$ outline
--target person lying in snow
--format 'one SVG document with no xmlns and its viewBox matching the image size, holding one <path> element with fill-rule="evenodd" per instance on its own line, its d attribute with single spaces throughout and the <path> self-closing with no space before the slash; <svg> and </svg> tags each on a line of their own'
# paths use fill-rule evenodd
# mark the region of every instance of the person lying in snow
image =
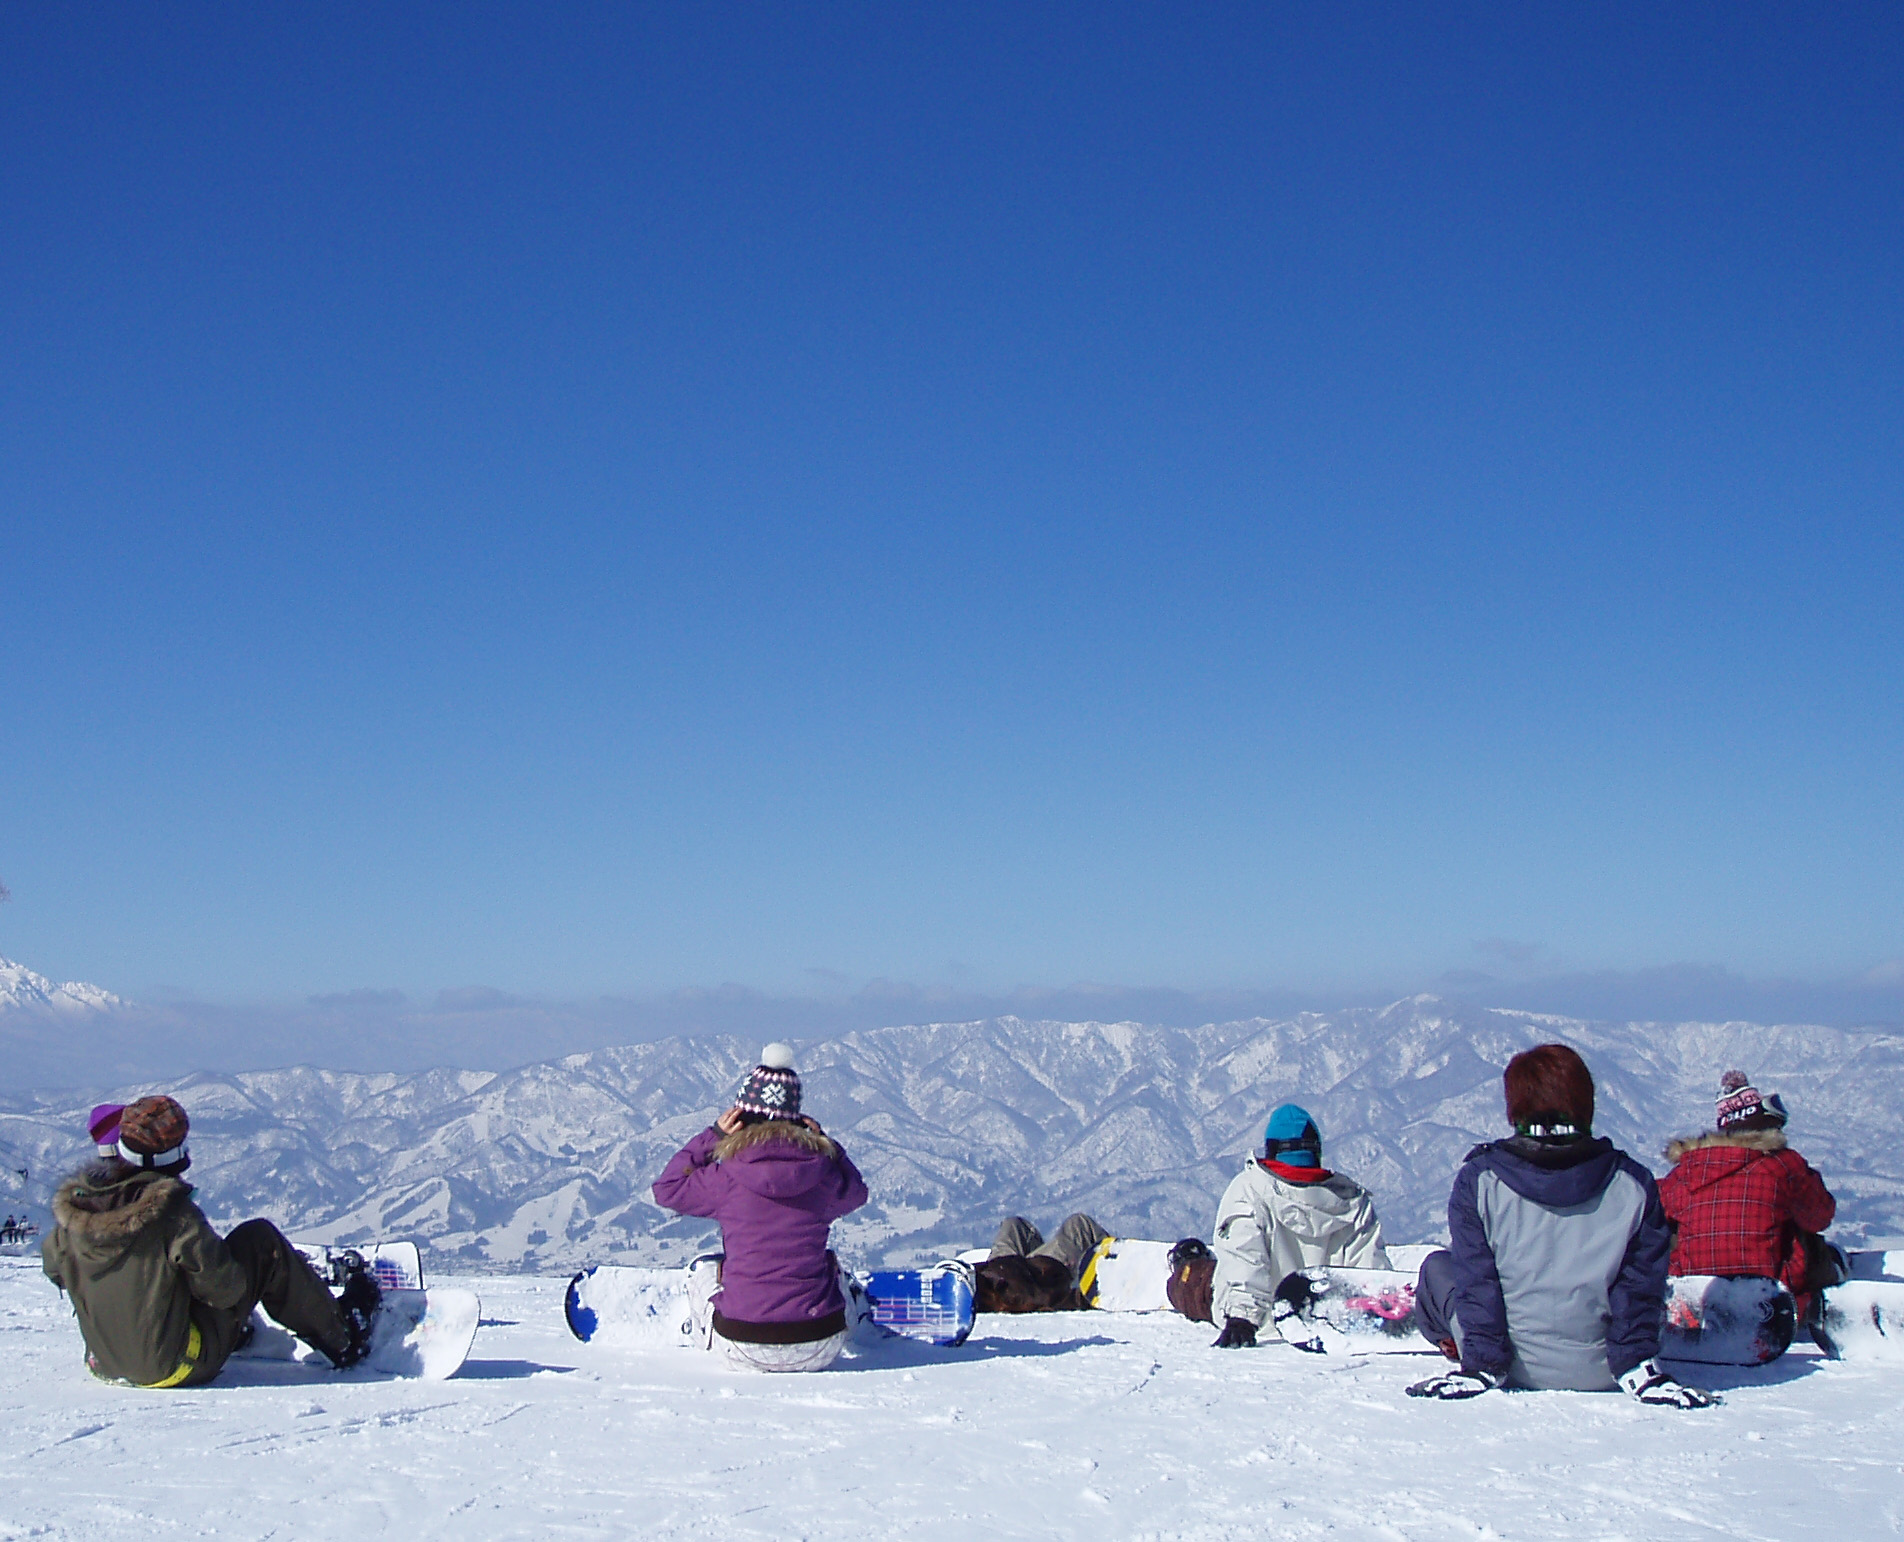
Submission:
<svg viewBox="0 0 1904 1542">
<path fill-rule="evenodd" d="M 1746 1276 L 1780 1280 L 1793 1293 L 1798 1320 L 1817 1334 L 1821 1291 L 1845 1278 L 1844 1258 L 1820 1235 L 1835 1217 L 1835 1200 L 1819 1174 L 1786 1141 L 1787 1111 L 1778 1095 L 1762 1096 L 1740 1071 L 1725 1072 L 1716 1101 L 1715 1133 L 1675 1139 L 1664 1150 L 1674 1168 L 1658 1185 L 1664 1211 L 1675 1229 L 1670 1265 L 1672 1275 Z"/>
<path fill-rule="evenodd" d="M 87 1349 L 86 1364 L 97 1377 L 147 1387 L 200 1386 L 216 1377 L 233 1350 L 248 1336 L 253 1311 L 260 1303 L 274 1320 L 345 1369 L 365 1355 L 380 1292 L 367 1268 L 352 1272 L 339 1300 L 269 1220 L 248 1220 L 222 1239 L 210 1226 L 181 1177 L 190 1165 L 187 1112 L 171 1097 L 150 1095 L 123 1108 L 114 1152 L 61 1183 L 51 1204 L 56 1225 L 42 1246 L 44 1272 L 71 1300 Z M 105 1144 L 96 1116 L 95 1140 Z"/>
<path fill-rule="evenodd" d="M 1472 1149 L 1456 1177 L 1448 1206 L 1451 1248 L 1430 1254 L 1421 1265 L 1415 1303 L 1422 1332 L 1461 1368 L 1409 1386 L 1410 1396 L 1461 1400 L 1500 1386 L 1547 1390 L 1625 1390 L 1645 1403 L 1694 1409 L 1714 1402 L 1710 1394 L 1677 1382 L 1657 1366 L 1669 1243 L 1666 1219 L 1652 1174 L 1604 1138 L 1593 1138 L 1594 1084 L 1584 1060 L 1567 1046 L 1548 1043 L 1514 1056 L 1504 1074 L 1506 1112 L 1516 1134 Z"/>
<path fill-rule="evenodd" d="M 1322 1136 L 1315 1119 L 1294 1103 L 1277 1106 L 1266 1122 L 1262 1152 L 1247 1159 L 1241 1172 L 1229 1184 L 1218 1207 L 1214 1237 L 1215 1264 L 1211 1285 L 1211 1320 L 1224 1323 L 1214 1348 L 1250 1347 L 1264 1338 L 1282 1341 L 1272 1315 L 1278 1292 L 1288 1277 L 1303 1269 L 1324 1266 L 1389 1269 L 1373 1199 L 1358 1183 L 1322 1167 Z"/>
<path fill-rule="evenodd" d="M 842 1148 L 801 1112 L 801 1086 L 788 1045 L 768 1044 L 727 1112 L 675 1154 L 652 1187 L 656 1202 L 679 1213 L 716 1219 L 722 1228 L 723 1256 L 717 1279 L 696 1289 L 695 1322 L 732 1364 L 768 1371 L 821 1370 L 835 1361 L 846 1341 L 848 1326 L 836 1261 L 828 1246 L 829 1224 L 867 1203 L 865 1181 Z"/>
<path fill-rule="evenodd" d="M 987 1259 L 976 1266 L 975 1311 L 1015 1313 L 1081 1310 L 1096 1306 L 1114 1310 L 1151 1311 L 1174 1310 L 1197 1321 L 1210 1321 L 1210 1282 L 1215 1260 L 1200 1239 L 1186 1238 L 1173 1245 L 1115 1238 L 1087 1214 L 1070 1215 L 1049 1241 L 1025 1218 L 1013 1216 L 1001 1224 Z"/>
</svg>

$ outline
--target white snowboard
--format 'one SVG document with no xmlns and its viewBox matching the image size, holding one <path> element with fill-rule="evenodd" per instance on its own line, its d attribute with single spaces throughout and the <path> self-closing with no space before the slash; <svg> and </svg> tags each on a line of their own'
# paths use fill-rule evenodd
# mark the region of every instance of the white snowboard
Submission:
<svg viewBox="0 0 1904 1542">
<path fill-rule="evenodd" d="M 370 1352 L 361 1366 L 386 1375 L 444 1380 L 455 1374 L 467 1356 L 480 1320 L 480 1300 L 473 1291 L 439 1286 L 428 1291 L 396 1289 L 384 1290 L 373 1326 Z M 326 1367 L 329 1362 L 258 1310 L 254 1312 L 252 1336 L 246 1345 L 232 1354 L 233 1360 L 306 1360 Z"/>
<path fill-rule="evenodd" d="M 363 1363 L 370 1369 L 387 1375 L 437 1380 L 451 1378 L 466 1360 L 480 1320 L 481 1306 L 478 1295 L 466 1289 L 439 1287 L 427 1291 L 395 1289 L 384 1291 L 372 1329 L 371 1348 Z"/>
<path fill-rule="evenodd" d="M 665 1269 L 598 1264 L 576 1273 L 565 1296 L 565 1316 L 571 1331 L 579 1340 L 631 1348 L 698 1347 L 692 1326 L 687 1268 Z"/>
</svg>

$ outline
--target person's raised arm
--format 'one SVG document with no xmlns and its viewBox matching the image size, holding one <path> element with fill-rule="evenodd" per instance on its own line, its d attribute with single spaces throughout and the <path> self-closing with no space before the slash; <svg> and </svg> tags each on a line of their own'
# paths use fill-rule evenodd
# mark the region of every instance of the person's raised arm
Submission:
<svg viewBox="0 0 1904 1542">
<path fill-rule="evenodd" d="M 652 1190 L 657 1203 L 678 1213 L 712 1218 L 725 1187 L 724 1177 L 714 1159 L 714 1149 L 724 1134 L 738 1127 L 738 1111 L 730 1108 L 717 1122 L 695 1136 L 674 1155 L 654 1183 Z"/>
</svg>

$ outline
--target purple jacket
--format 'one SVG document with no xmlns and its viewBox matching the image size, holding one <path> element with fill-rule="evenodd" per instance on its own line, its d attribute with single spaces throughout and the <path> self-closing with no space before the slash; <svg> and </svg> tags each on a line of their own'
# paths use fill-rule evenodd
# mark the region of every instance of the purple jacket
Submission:
<svg viewBox="0 0 1904 1542">
<path fill-rule="evenodd" d="M 675 1154 L 652 1187 L 656 1202 L 673 1211 L 720 1221 L 725 1256 L 716 1306 L 721 1317 L 742 1324 L 798 1324 L 831 1316 L 844 1308 L 828 1246 L 829 1223 L 859 1208 L 869 1198 L 865 1182 L 847 1154 L 831 1139 L 799 1124 L 779 1120 L 746 1126 L 728 1137 L 710 1126 Z"/>
</svg>

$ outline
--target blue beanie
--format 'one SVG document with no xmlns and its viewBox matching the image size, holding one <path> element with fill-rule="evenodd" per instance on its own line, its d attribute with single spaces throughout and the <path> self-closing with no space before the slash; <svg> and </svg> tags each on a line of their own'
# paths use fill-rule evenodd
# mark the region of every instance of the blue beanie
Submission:
<svg viewBox="0 0 1904 1542">
<path fill-rule="evenodd" d="M 1319 1127 L 1307 1110 L 1292 1102 L 1279 1106 L 1271 1112 L 1264 1131 L 1265 1157 L 1286 1161 L 1290 1166 L 1317 1167 L 1321 1165 L 1322 1136 Z"/>
</svg>

